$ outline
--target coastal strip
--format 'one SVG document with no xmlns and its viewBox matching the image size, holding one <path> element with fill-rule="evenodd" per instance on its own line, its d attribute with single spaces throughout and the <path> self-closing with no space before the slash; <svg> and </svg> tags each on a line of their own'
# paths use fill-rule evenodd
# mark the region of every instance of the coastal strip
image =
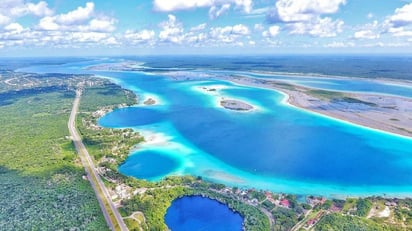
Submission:
<svg viewBox="0 0 412 231">
<path fill-rule="evenodd" d="M 282 93 L 285 97 L 282 103 L 303 110 L 328 117 L 329 118 L 381 132 L 386 133 L 408 139 L 412 139 L 412 99 L 404 97 L 379 94 L 343 92 L 316 89 L 294 85 L 288 82 L 264 79 L 256 79 L 248 77 L 238 76 L 230 78 L 224 78 L 222 79 L 236 84 L 253 87 L 259 87 L 267 89 L 272 89 Z"/>
</svg>

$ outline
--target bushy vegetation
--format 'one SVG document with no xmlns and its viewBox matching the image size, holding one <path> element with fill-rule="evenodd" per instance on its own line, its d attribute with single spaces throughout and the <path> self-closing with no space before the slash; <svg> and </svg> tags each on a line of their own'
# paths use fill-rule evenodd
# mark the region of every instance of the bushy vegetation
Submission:
<svg viewBox="0 0 412 231">
<path fill-rule="evenodd" d="M 167 209 L 171 204 L 173 200 L 183 195 L 191 194 L 191 189 L 181 186 L 177 186 L 172 188 L 160 188 L 152 189 L 146 192 L 143 196 L 139 195 L 135 196 L 130 200 L 124 202 L 123 205 L 124 210 L 128 212 L 139 211 L 143 212 L 146 218 L 146 222 L 150 230 L 167 230 L 167 226 L 164 222 L 164 218 Z"/>
<path fill-rule="evenodd" d="M 32 84 L 17 90 L 2 82 L 1 95 L 3 101 L 8 103 L 0 105 L 0 118 L 1 122 L 0 145 L 0 230 L 104 230 L 108 229 L 93 191 L 88 181 L 83 180 L 84 170 L 80 165 L 76 164 L 77 158 L 70 139 L 67 124 L 68 119 L 74 97 L 74 93 L 68 83 L 78 81 L 66 76 L 64 80 L 57 75 L 52 80 L 46 78 L 38 79 L 34 73 L 25 79 Z M 4 75 L 2 80 L 6 79 L 9 75 Z M 19 77 L 17 73 L 11 77 Z"/>
<path fill-rule="evenodd" d="M 369 231 L 389 231 L 404 230 L 398 227 L 380 224 L 374 222 L 374 221 L 359 217 L 355 216 L 347 216 L 336 213 L 331 213 L 333 214 L 328 214 L 323 217 L 316 226 L 315 231 L 352 231 L 356 230 Z"/>
<path fill-rule="evenodd" d="M 270 224 L 268 219 L 265 214 L 258 209 L 258 208 L 239 201 L 239 199 L 213 191 L 199 188 L 194 188 L 193 195 L 200 195 L 205 196 L 212 199 L 215 199 L 223 203 L 228 205 L 232 209 L 240 213 L 244 219 L 243 224 L 245 230 L 261 231 L 270 230 Z"/>
<path fill-rule="evenodd" d="M 136 103 L 136 96 L 130 91 L 123 89 L 119 86 L 106 81 L 101 84 L 86 87 L 83 92 L 76 124 L 83 141 L 89 152 L 94 158 L 100 166 L 104 167 L 109 170 L 104 173 L 109 178 L 122 181 L 134 181 L 122 175 L 118 171 L 118 167 L 127 157 L 133 147 L 143 141 L 143 137 L 131 129 L 117 129 L 105 128 L 97 126 L 97 122 L 101 114 L 95 112 L 99 110 L 105 113 L 118 107 L 132 105 Z M 106 159 L 102 160 L 103 156 Z"/>
<path fill-rule="evenodd" d="M 275 220 L 275 228 L 273 228 L 277 231 L 284 231 L 289 230 L 298 222 L 298 218 L 296 214 L 293 210 L 285 208 L 279 207 L 272 211 L 273 216 Z"/>
<path fill-rule="evenodd" d="M 412 198 L 406 198 L 408 199 L 397 200 L 398 206 L 395 208 L 394 213 L 395 217 L 397 220 L 398 221 L 404 222 L 406 225 L 411 226 L 412 226 Z"/>
<path fill-rule="evenodd" d="M 163 230 L 167 229 L 164 219 L 167 209 L 175 199 L 187 195 L 200 195 L 217 200 L 227 205 L 232 209 L 240 213 L 244 219 L 243 225 L 245 230 L 264 231 L 269 230 L 270 226 L 268 218 L 258 208 L 244 203 L 233 197 L 233 195 L 224 195 L 215 191 L 219 184 L 216 184 L 197 179 L 191 176 L 185 176 L 181 177 L 174 176 L 168 177 L 157 183 L 153 183 L 142 181 L 137 181 L 136 183 L 140 182 L 140 186 L 148 188 L 146 193 L 136 195 L 129 200 L 123 200 L 121 211 L 126 217 L 136 211 L 140 211 L 144 213 L 146 217 L 146 223 L 149 230 Z"/>
<path fill-rule="evenodd" d="M 363 198 L 361 198 L 357 200 L 356 206 L 357 210 L 356 211 L 356 215 L 363 217 L 364 217 L 368 214 L 371 209 L 372 205 L 372 202 L 370 200 Z"/>
</svg>

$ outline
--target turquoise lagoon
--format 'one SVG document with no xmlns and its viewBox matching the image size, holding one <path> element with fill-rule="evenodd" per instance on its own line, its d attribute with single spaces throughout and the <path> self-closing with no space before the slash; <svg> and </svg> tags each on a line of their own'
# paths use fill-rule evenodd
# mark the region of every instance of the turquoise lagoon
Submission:
<svg viewBox="0 0 412 231">
<path fill-rule="evenodd" d="M 412 139 L 370 129 L 296 108 L 286 104 L 284 95 L 273 90 L 237 85 L 212 76 L 240 74 L 236 71 L 218 71 L 198 70 L 184 73 L 194 77 L 207 74 L 213 77 L 193 80 L 174 80 L 169 75 L 174 73 L 150 72 L 97 72 L 82 70 L 82 66 L 96 64 L 99 60 L 85 64 L 70 64 L 58 66 L 26 69 L 32 71 L 96 74 L 110 79 L 126 88 L 133 90 L 141 99 L 138 105 L 113 111 L 98 121 L 102 126 L 118 128 L 130 127 L 142 132 L 146 139 L 119 169 L 123 174 L 151 180 L 158 180 L 168 175 L 182 175 L 189 174 L 202 177 L 213 181 L 242 187 L 263 189 L 278 192 L 332 196 L 371 195 L 408 196 L 412 195 Z M 378 83 L 370 80 L 351 78 L 345 79 L 329 77 L 287 76 L 240 72 L 254 78 L 280 78 L 303 85 L 323 89 L 370 92 L 411 97 L 411 87 L 395 84 Z M 220 107 L 218 103 L 221 98 L 241 99 L 255 106 L 255 110 L 246 113 L 230 111 Z M 149 106 L 141 104 L 148 97 L 155 97 L 161 103 Z M 215 89 L 210 91 L 204 89 Z"/>
</svg>

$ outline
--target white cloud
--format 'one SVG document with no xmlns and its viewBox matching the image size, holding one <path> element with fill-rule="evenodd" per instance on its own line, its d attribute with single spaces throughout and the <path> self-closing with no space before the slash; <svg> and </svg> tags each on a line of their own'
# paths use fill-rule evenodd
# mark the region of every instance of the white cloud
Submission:
<svg viewBox="0 0 412 231">
<path fill-rule="evenodd" d="M 371 13 L 368 13 L 366 17 L 369 19 L 372 19 L 374 16 L 374 14 L 370 12 Z"/>
<path fill-rule="evenodd" d="M 55 19 L 56 18 L 47 16 L 47 17 L 42 18 L 39 23 L 38 27 L 43 30 L 50 31 L 57 30 L 59 29 L 59 25 L 55 22 Z"/>
<path fill-rule="evenodd" d="M 88 26 L 87 27 L 83 27 L 85 31 L 104 32 L 111 32 L 115 30 L 115 26 L 114 25 L 116 22 L 116 20 L 112 18 L 95 18 L 90 21 Z"/>
<path fill-rule="evenodd" d="M 23 31 L 25 29 L 18 23 L 12 23 L 3 28 L 7 31 L 11 31 L 19 33 Z"/>
<path fill-rule="evenodd" d="M 214 40 L 218 42 L 228 43 L 232 43 L 236 41 L 239 38 L 250 34 L 250 31 L 248 27 L 242 24 L 238 24 L 234 26 L 231 26 L 211 28 L 210 33 L 210 37 Z"/>
<path fill-rule="evenodd" d="M 264 30 L 264 26 L 261 24 L 255 24 L 254 26 L 254 30 L 257 31 L 263 31 Z"/>
<path fill-rule="evenodd" d="M 26 3 L 22 0 L 2 0 L 0 6 L 0 15 L 6 16 L 7 17 L 11 19 L 19 18 L 20 17 L 28 14 L 33 15 L 40 17 L 52 15 L 53 11 L 52 10 L 48 8 L 48 6 L 47 2 L 43 1 L 41 1 L 36 4 L 30 2 Z"/>
<path fill-rule="evenodd" d="M 230 9 L 231 4 L 223 4 L 220 8 L 217 6 L 212 6 L 209 10 L 209 17 L 212 19 L 218 18 L 220 16 Z"/>
<path fill-rule="evenodd" d="M 395 9 L 395 11 L 393 15 L 388 16 L 383 24 L 384 29 L 385 27 L 385 32 L 390 32 L 393 36 L 398 37 L 412 37 L 412 3 L 409 3 L 400 8 Z"/>
<path fill-rule="evenodd" d="M 324 46 L 324 47 L 329 48 L 342 48 L 349 47 L 353 47 L 356 45 L 352 42 L 345 43 L 343 42 L 338 42 L 334 41 L 336 42 L 329 43 Z"/>
<path fill-rule="evenodd" d="M 27 6 L 28 13 L 29 12 L 35 15 L 40 17 L 45 16 L 49 16 L 53 14 L 53 12 L 52 10 L 48 8 L 48 6 L 47 2 L 41 1 L 40 2 L 36 4 L 32 3 L 29 3 L 25 6 Z"/>
<path fill-rule="evenodd" d="M 94 3 L 92 2 L 88 2 L 85 7 L 79 7 L 75 10 L 71 11 L 66 14 L 62 14 L 55 17 L 56 22 L 60 24 L 67 25 L 73 25 L 77 24 L 82 23 L 90 19 L 93 14 L 94 10 Z"/>
<path fill-rule="evenodd" d="M 38 26 L 38 30 L 53 31 L 75 31 L 86 32 L 111 32 L 115 30 L 116 19 L 101 15 L 96 16 L 94 12 L 94 2 L 89 2 L 83 7 L 79 7 L 72 11 L 62 14 L 51 16 L 47 16 L 40 19 Z"/>
<path fill-rule="evenodd" d="M 169 13 L 168 17 L 168 21 L 161 22 L 158 26 L 162 29 L 159 33 L 159 37 L 160 41 L 165 42 L 177 43 L 181 43 L 182 42 L 184 37 L 183 32 L 184 30 L 182 24 L 178 22 L 175 16 Z"/>
<path fill-rule="evenodd" d="M 233 34 L 242 35 L 248 35 L 250 32 L 248 27 L 242 24 L 238 24 L 234 26 L 233 25 L 232 32 Z"/>
<path fill-rule="evenodd" d="M 412 3 L 409 3 L 400 8 L 398 8 L 395 10 L 395 14 L 389 17 L 388 19 L 390 24 L 394 27 L 399 27 L 407 25 L 412 24 Z"/>
<path fill-rule="evenodd" d="M 270 12 L 268 16 L 269 21 L 276 22 L 296 22 L 309 21 L 318 16 L 324 14 L 331 14 L 336 13 L 339 9 L 340 5 L 346 4 L 346 0 L 280 0 L 276 2 L 274 11 Z"/>
<path fill-rule="evenodd" d="M 196 47 L 200 46 L 204 46 L 206 42 L 209 37 L 206 33 L 198 33 L 190 32 L 186 34 L 185 35 L 185 43 L 187 43 L 191 45 Z"/>
<path fill-rule="evenodd" d="M 218 17 L 228 10 L 232 5 L 237 9 L 241 9 L 244 13 L 249 13 L 252 11 L 252 7 L 253 3 L 252 0 L 154 0 L 153 2 L 154 10 L 164 12 L 172 12 L 182 10 L 186 10 L 198 8 L 209 8 L 209 15 L 212 19 Z"/>
<path fill-rule="evenodd" d="M 155 32 L 152 30 L 144 30 L 137 32 L 135 32 L 131 30 L 127 30 L 124 35 L 124 38 L 128 41 L 133 44 L 152 43 L 154 43 L 153 42 L 155 38 Z"/>
<path fill-rule="evenodd" d="M 190 31 L 194 32 L 201 31 L 205 29 L 207 25 L 206 23 L 201 23 L 203 24 L 200 24 L 196 26 L 191 28 Z"/>
<path fill-rule="evenodd" d="M 166 0 L 154 0 L 153 5 L 154 3 L 154 9 L 158 11 L 167 12 L 175 11 L 180 10 L 185 10 L 195 8 L 209 7 L 213 5 L 214 1 L 212 0 L 172 0 L 174 1 Z"/>
<path fill-rule="evenodd" d="M 318 18 L 312 21 L 308 22 L 302 22 L 294 23 L 289 25 L 290 33 L 293 34 L 307 34 L 316 37 L 333 37 L 337 36 L 337 34 L 342 32 L 342 30 L 344 23 L 343 21 L 338 19 L 334 21 L 330 18 L 328 17 L 324 17 L 326 18 Z"/>
<path fill-rule="evenodd" d="M 278 35 L 280 30 L 280 27 L 276 25 L 272 26 L 270 26 L 267 31 L 262 32 L 262 36 L 265 37 L 274 37 Z"/>
<path fill-rule="evenodd" d="M 376 33 L 371 30 L 362 30 L 360 31 L 356 31 L 354 34 L 354 38 L 357 39 L 376 39 L 380 37 L 380 35 Z"/>
<path fill-rule="evenodd" d="M 17 1 L 2 0 L 0 7 L 0 15 L 4 15 L 5 19 L 3 23 L 4 27 L 0 27 L 0 41 L 6 46 L 22 46 L 31 47 L 35 46 L 62 47 L 79 47 L 105 45 L 109 46 L 118 45 L 119 41 L 112 33 L 115 29 L 116 19 L 108 17 L 103 14 L 94 12 L 94 3 L 90 2 L 71 11 L 65 13 L 54 15 L 54 12 L 50 9 L 45 1 L 40 1 L 36 3 L 32 1 Z M 15 21 L 20 17 L 28 14 L 42 17 L 37 25 L 31 28 L 25 28 Z M 14 9 L 4 14 L 5 7 Z"/>
<path fill-rule="evenodd" d="M 4 25 L 10 22 L 12 20 L 10 18 L 4 15 L 0 14 L 0 25 Z"/>
<path fill-rule="evenodd" d="M 317 37 L 333 37 L 342 31 L 342 29 L 344 22 L 339 19 L 333 20 L 329 17 L 322 18 L 321 15 L 328 14 L 332 14 L 338 12 L 340 6 L 346 4 L 346 0 L 277 0 L 274 10 L 270 11 L 266 18 L 269 23 L 283 23 L 287 24 L 286 29 L 290 30 L 290 34 L 297 34 L 301 35 L 306 34 Z"/>
<path fill-rule="evenodd" d="M 410 30 L 405 30 L 405 28 L 404 27 L 400 27 L 398 28 L 391 28 L 390 27 L 389 32 L 393 34 L 393 36 L 398 37 L 412 37 L 412 29 Z"/>
</svg>

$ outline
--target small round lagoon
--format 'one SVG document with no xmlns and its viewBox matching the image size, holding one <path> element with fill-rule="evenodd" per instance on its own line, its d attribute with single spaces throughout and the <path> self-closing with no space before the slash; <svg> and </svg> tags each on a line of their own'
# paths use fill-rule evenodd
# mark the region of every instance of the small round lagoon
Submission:
<svg viewBox="0 0 412 231">
<path fill-rule="evenodd" d="M 234 212 L 226 205 L 211 199 L 199 196 L 186 196 L 181 198 L 174 200 L 168 209 L 165 218 L 165 222 L 171 231 L 183 231 L 202 230 L 225 231 L 238 231 L 242 230 L 243 219 L 239 213 Z"/>
<path fill-rule="evenodd" d="M 168 156 L 168 155 L 153 151 L 142 151 L 133 154 L 129 156 L 123 164 L 119 167 L 119 171 L 123 174 L 141 179 L 152 180 L 157 180 L 174 171 L 178 168 L 180 164 L 178 160 Z"/>
</svg>

